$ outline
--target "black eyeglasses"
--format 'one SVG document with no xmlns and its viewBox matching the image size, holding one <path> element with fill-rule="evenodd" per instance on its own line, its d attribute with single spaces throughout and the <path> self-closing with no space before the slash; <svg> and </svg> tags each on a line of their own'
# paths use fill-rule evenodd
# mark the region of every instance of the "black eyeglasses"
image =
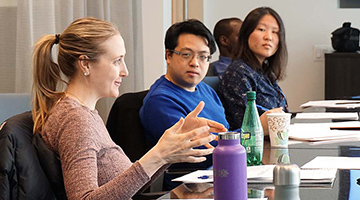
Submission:
<svg viewBox="0 0 360 200">
<path fill-rule="evenodd" d="M 212 57 L 212 56 L 207 53 L 201 53 L 197 54 L 194 52 L 190 50 L 185 50 L 181 51 L 171 50 L 170 49 L 168 50 L 178 55 L 185 60 L 189 61 L 193 59 L 196 54 L 196 57 L 199 61 L 204 63 L 209 62 Z"/>
</svg>

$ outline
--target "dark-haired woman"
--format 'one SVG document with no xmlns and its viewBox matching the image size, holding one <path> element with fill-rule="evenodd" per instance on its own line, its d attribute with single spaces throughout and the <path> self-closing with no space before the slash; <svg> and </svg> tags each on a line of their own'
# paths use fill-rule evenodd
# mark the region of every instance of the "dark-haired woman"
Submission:
<svg viewBox="0 0 360 200">
<path fill-rule="evenodd" d="M 287 103 L 285 96 L 277 82 L 283 79 L 287 62 L 287 51 L 285 39 L 285 30 L 283 22 L 277 12 L 268 7 L 259 7 L 250 12 L 245 19 L 240 30 L 237 47 L 235 51 L 235 57 L 223 76 L 222 82 L 219 87 L 219 94 L 224 106 L 227 119 L 230 125 L 231 130 L 237 129 L 241 127 L 245 111 L 247 101 L 246 96 L 247 91 L 256 91 L 256 102 L 265 135 L 268 133 L 266 113 L 275 112 L 288 112 Z"/>
</svg>

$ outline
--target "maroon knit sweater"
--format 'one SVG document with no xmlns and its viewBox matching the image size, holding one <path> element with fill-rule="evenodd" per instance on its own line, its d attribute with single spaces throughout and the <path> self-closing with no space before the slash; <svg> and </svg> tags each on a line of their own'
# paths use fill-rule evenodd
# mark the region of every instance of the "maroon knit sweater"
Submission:
<svg viewBox="0 0 360 200">
<path fill-rule="evenodd" d="M 101 118 L 96 110 L 91 110 L 87 107 L 68 97 L 63 97 L 52 109 L 43 129 L 42 136 L 47 145 L 58 154 L 61 162 L 66 192 L 69 200 L 86 199 L 126 200 L 130 198 L 143 187 L 151 182 L 150 179 L 139 162 L 132 163 L 124 153 L 123 150 L 112 141 Z M 167 166 L 163 166 L 153 177 L 153 179 L 162 173 Z"/>
</svg>

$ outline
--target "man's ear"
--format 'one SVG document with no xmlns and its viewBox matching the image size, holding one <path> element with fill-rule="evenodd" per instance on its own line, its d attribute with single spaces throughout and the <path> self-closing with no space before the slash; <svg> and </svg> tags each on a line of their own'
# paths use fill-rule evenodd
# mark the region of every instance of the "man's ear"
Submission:
<svg viewBox="0 0 360 200">
<path fill-rule="evenodd" d="M 168 51 L 170 50 L 165 50 L 165 58 L 167 62 L 168 65 L 168 59 L 172 56 L 172 52 Z"/>
<path fill-rule="evenodd" d="M 222 35 L 223 36 L 220 36 L 219 40 L 222 46 L 228 46 L 228 42 L 229 42 L 228 38 L 226 36 Z"/>
<path fill-rule="evenodd" d="M 90 73 L 90 62 L 89 62 L 90 60 L 88 56 L 84 55 L 80 55 L 77 62 L 78 62 L 79 69 L 81 70 L 82 74 L 84 74 L 84 76 L 88 76 Z"/>
</svg>

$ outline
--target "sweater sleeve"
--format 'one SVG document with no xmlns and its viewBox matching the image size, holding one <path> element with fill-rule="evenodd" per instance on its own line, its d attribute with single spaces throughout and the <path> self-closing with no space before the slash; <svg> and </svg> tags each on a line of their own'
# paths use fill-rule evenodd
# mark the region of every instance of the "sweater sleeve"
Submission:
<svg viewBox="0 0 360 200">
<path fill-rule="evenodd" d="M 141 110 L 140 114 L 140 118 L 143 125 L 146 131 L 146 136 L 149 142 L 153 145 L 155 145 L 165 131 L 176 123 L 182 116 L 184 119 L 189 111 L 185 110 L 183 106 L 178 102 L 174 99 L 170 98 L 165 95 L 156 95 L 150 97 L 144 104 Z"/>
<path fill-rule="evenodd" d="M 60 138 L 58 147 L 62 166 L 64 181 L 67 194 L 69 200 L 86 199 L 105 199 L 110 200 L 115 199 L 128 200 L 150 180 L 140 163 L 136 162 L 125 169 L 118 169 L 121 173 L 110 181 L 100 186 L 98 178 L 98 165 L 97 158 L 102 152 L 97 140 L 98 136 L 93 123 L 89 118 L 93 117 L 82 113 L 71 113 L 62 125 L 62 133 Z M 127 160 L 123 162 L 129 162 Z"/>
</svg>

